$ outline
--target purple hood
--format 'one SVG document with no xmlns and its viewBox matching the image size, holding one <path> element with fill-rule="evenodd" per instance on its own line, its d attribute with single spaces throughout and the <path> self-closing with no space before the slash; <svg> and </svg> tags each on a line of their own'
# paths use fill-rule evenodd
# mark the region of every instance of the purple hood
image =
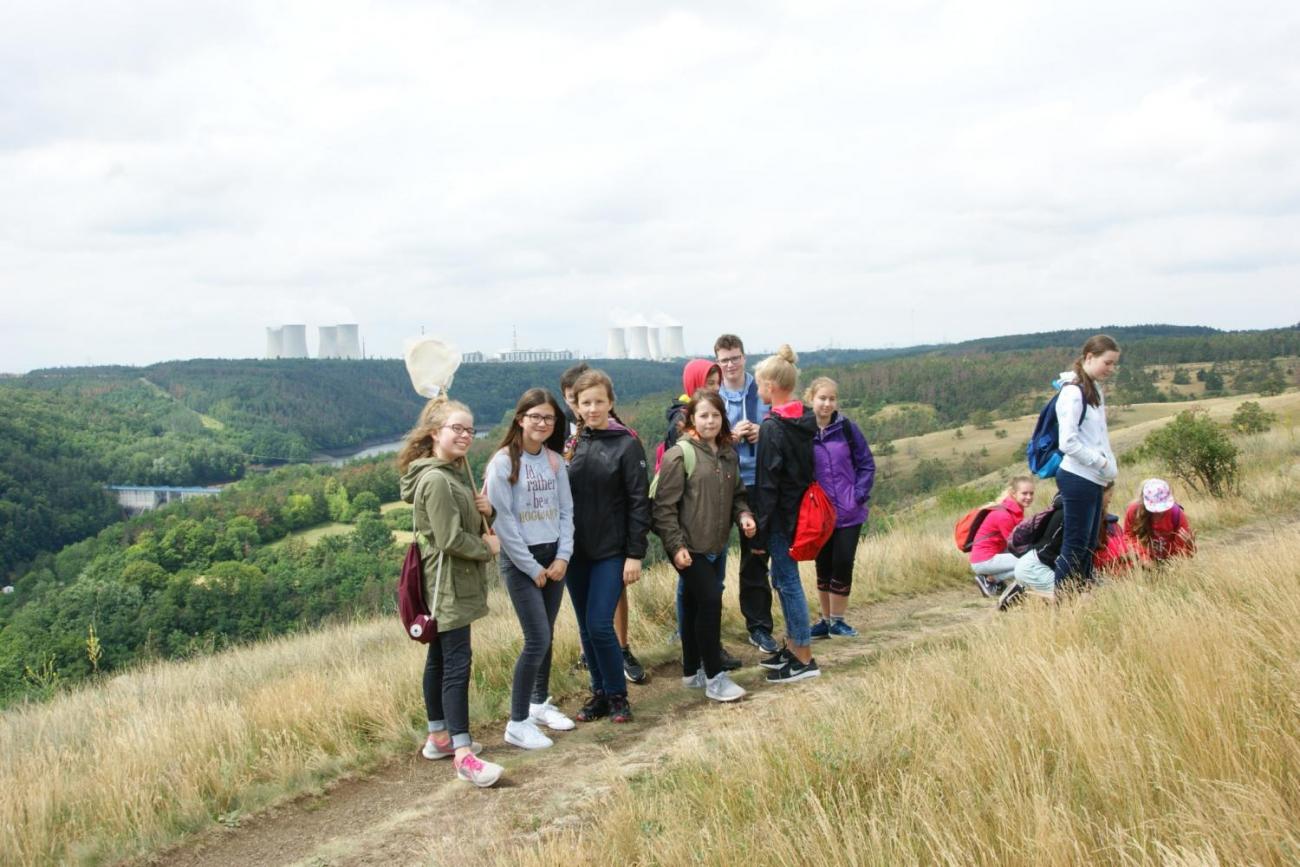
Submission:
<svg viewBox="0 0 1300 867">
<path fill-rule="evenodd" d="M 868 515 L 868 502 L 874 479 L 875 467 L 874 458 L 865 437 L 852 421 L 836 413 L 826 428 L 818 430 L 813 440 L 814 475 L 817 481 L 830 498 L 836 510 L 836 528 L 859 525 L 866 522 Z"/>
</svg>

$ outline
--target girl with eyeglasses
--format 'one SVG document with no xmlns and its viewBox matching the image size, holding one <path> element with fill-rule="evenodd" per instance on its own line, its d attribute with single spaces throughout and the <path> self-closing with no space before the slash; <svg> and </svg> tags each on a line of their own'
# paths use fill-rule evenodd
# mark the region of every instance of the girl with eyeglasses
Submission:
<svg viewBox="0 0 1300 867">
<path fill-rule="evenodd" d="M 511 424 L 485 471 L 485 490 L 496 514 L 494 528 L 501 543 L 500 572 L 523 632 L 524 643 L 514 670 L 510 716 L 504 740 L 523 749 L 541 749 L 554 744 L 538 727 L 542 726 L 558 732 L 574 729 L 574 723 L 550 703 L 549 688 L 554 623 L 563 597 L 565 576 L 573 551 L 573 503 L 566 469 L 561 454 L 565 439 L 564 414 L 557 399 L 544 388 L 526 390 L 517 403 Z"/>
<path fill-rule="evenodd" d="M 438 637 L 429 644 L 423 681 L 429 735 L 422 753 L 428 759 L 452 758 L 457 778 L 483 788 L 497 783 L 503 767 L 476 757 L 482 746 L 470 737 L 468 703 L 471 658 L 471 623 L 487 614 L 488 562 L 499 553 L 499 539 L 488 529 L 494 513 L 487 496 L 476 493 L 466 458 L 474 436 L 473 418 L 467 406 L 440 395 L 427 403 L 398 456 L 401 498 L 413 506 L 413 522 L 423 561 L 426 599 L 437 623 Z"/>
</svg>

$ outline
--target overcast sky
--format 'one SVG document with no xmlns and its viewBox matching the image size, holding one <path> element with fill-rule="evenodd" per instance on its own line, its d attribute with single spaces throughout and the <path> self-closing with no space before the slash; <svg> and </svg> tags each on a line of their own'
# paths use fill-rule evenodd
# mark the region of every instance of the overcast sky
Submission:
<svg viewBox="0 0 1300 867">
<path fill-rule="evenodd" d="M 1300 5 L 1293 2 L 714 2 L 687 4 L 580 2 L 76 2 L 4 0 L 0 15 L 0 372 L 85 363 L 146 363 L 179 357 L 260 357 L 268 324 L 305 322 L 314 354 L 317 325 L 357 321 L 369 355 L 394 356 L 421 327 L 473 351 L 519 345 L 599 353 L 615 320 L 670 318 L 684 323 L 687 349 L 708 351 L 717 332 L 738 331 L 753 350 L 787 340 L 797 348 L 898 345 L 1065 327 L 1158 321 L 1246 329 L 1300 322 Z"/>
</svg>

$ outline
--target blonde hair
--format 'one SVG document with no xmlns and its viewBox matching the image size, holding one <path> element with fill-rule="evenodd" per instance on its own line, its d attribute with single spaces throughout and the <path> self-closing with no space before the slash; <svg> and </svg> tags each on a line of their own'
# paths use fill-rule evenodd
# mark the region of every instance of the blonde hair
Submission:
<svg viewBox="0 0 1300 867">
<path fill-rule="evenodd" d="M 458 401 L 448 399 L 445 395 L 440 394 L 427 402 L 421 412 L 416 424 L 404 437 L 405 444 L 398 455 L 397 464 L 400 472 L 404 472 L 416 460 L 434 456 L 433 440 L 439 430 L 453 413 L 464 412 L 472 417 L 472 412 L 466 405 Z"/>
<path fill-rule="evenodd" d="M 998 503 L 1012 496 L 1020 485 L 1027 483 L 1036 488 L 1036 477 L 1029 475 L 1022 474 L 1013 476 L 1008 480 L 1006 485 L 998 500 Z"/>
<path fill-rule="evenodd" d="M 812 403 L 818 392 L 823 389 L 828 388 L 833 389 L 838 394 L 838 386 L 835 380 L 825 376 L 818 376 L 807 387 L 804 392 L 803 398 L 806 403 Z"/>
<path fill-rule="evenodd" d="M 755 378 L 769 382 L 781 391 L 792 393 L 797 386 L 799 370 L 797 366 L 797 356 L 793 349 L 787 344 L 782 344 L 774 355 L 768 357 L 758 364 L 754 372 Z"/>
</svg>

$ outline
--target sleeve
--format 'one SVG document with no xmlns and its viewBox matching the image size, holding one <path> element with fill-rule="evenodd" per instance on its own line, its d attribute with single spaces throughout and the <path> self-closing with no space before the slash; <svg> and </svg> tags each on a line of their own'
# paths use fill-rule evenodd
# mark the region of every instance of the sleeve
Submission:
<svg viewBox="0 0 1300 867">
<path fill-rule="evenodd" d="M 775 421 L 765 420 L 761 426 L 758 444 L 755 473 L 755 486 L 751 497 L 757 525 L 753 546 L 765 550 L 772 518 L 778 499 L 778 479 L 781 466 L 780 433 Z"/>
<path fill-rule="evenodd" d="M 1105 454 L 1086 445 L 1081 434 L 1080 420 L 1084 407 L 1081 387 L 1069 382 L 1061 388 L 1056 405 L 1056 411 L 1059 433 L 1059 447 L 1061 452 L 1072 457 L 1087 466 L 1100 470 L 1105 461 Z"/>
<path fill-rule="evenodd" d="M 428 486 L 428 492 L 424 500 L 424 506 L 431 531 L 432 541 L 437 548 L 454 556 L 469 560 L 488 561 L 492 556 L 489 547 L 478 534 L 467 532 L 462 525 L 459 508 L 450 482 L 442 472 L 434 472 Z"/>
<path fill-rule="evenodd" d="M 645 456 L 640 441 L 632 435 L 621 451 L 620 460 L 624 486 L 627 498 L 626 556 L 631 559 L 645 559 L 651 514 Z"/>
<path fill-rule="evenodd" d="M 874 484 L 874 477 L 876 468 L 873 454 L 865 437 L 857 425 L 849 421 L 849 432 L 852 439 L 852 451 L 855 461 L 855 477 L 854 492 L 856 501 L 860 504 L 867 502 Z"/>
<path fill-rule="evenodd" d="M 745 513 L 751 511 L 748 501 L 748 492 L 738 470 L 737 469 L 735 486 L 733 491 L 731 520 L 733 524 L 739 525 L 739 518 Z"/>
<path fill-rule="evenodd" d="M 522 531 L 514 510 L 514 490 L 508 479 L 510 463 L 509 455 L 501 451 L 492 459 L 485 470 L 485 483 L 488 498 L 495 511 L 494 530 L 499 538 L 502 550 L 514 566 L 534 580 L 543 568 L 532 555 L 523 538 Z"/>
<path fill-rule="evenodd" d="M 560 531 L 559 544 L 557 550 L 556 559 L 571 561 L 574 549 L 574 513 L 572 493 L 568 479 L 568 473 L 563 460 L 556 461 L 557 469 L 557 482 L 560 506 Z"/>
<path fill-rule="evenodd" d="M 652 502 L 652 513 L 654 530 L 661 539 L 666 553 L 671 557 L 686 545 L 679 514 L 680 505 L 685 493 L 686 482 L 684 464 L 681 447 L 675 446 L 665 452 L 660 466 L 655 498 Z"/>
</svg>

